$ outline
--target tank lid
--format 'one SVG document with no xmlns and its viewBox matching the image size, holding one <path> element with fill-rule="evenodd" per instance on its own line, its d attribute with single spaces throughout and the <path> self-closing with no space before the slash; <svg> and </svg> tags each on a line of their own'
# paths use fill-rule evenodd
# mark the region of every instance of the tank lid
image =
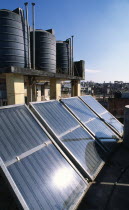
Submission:
<svg viewBox="0 0 129 210">
<path fill-rule="evenodd" d="M 39 32 L 47 32 L 45 30 L 41 29 L 37 29 L 34 31 Z"/>
<path fill-rule="evenodd" d="M 53 34 L 48 31 L 40 29 L 36 29 L 35 32 L 42 32 L 53 35 L 54 37 L 54 34 Z M 31 32 L 32 32 L 32 31 L 31 30 Z"/>
<path fill-rule="evenodd" d="M 17 9 L 13 10 L 13 12 L 20 15 L 23 11 L 21 8 L 15 8 Z"/>
<path fill-rule="evenodd" d="M 50 33 L 46 31 L 41 29 L 37 29 L 35 31 L 37 32 L 41 32 Z"/>
<path fill-rule="evenodd" d="M 49 30 L 45 30 L 48 32 L 54 35 L 55 35 L 55 33 L 54 29 L 47 29 Z"/>
<path fill-rule="evenodd" d="M 66 41 L 62 41 L 58 40 L 58 41 L 55 42 L 57 43 L 68 43 Z"/>
</svg>

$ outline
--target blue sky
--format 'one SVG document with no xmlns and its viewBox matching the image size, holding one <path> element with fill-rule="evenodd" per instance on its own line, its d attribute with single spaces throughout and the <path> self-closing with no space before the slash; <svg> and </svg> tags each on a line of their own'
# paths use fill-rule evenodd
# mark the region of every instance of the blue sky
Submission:
<svg viewBox="0 0 129 210">
<path fill-rule="evenodd" d="M 121 80 L 125 82 L 129 82 L 129 0 L 34 0 L 32 1 L 29 0 L 29 15 L 31 12 L 31 2 L 35 2 L 36 4 L 35 11 L 36 9 L 36 28 L 45 29 L 53 28 L 55 31 L 55 35 L 57 40 L 64 40 L 68 38 L 72 35 L 74 35 L 74 60 L 85 60 L 86 64 L 86 75 L 85 80 L 99 82 Z M 1 2 L 1 9 L 8 9 L 12 10 L 18 7 L 24 8 L 24 0 L 5 0 Z M 30 16 L 30 25 L 31 23 L 31 14 Z"/>
</svg>

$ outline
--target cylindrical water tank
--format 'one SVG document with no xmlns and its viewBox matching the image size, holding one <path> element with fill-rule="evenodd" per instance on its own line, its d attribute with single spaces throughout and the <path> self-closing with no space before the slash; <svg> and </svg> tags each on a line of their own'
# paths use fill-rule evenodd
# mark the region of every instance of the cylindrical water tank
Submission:
<svg viewBox="0 0 129 210">
<path fill-rule="evenodd" d="M 21 9 L 21 14 L 18 14 L 12 11 L 8 10 L 0 10 L 0 68 L 11 66 L 26 67 L 28 67 L 28 40 L 27 29 L 24 17 L 23 18 L 22 11 Z"/>
<path fill-rule="evenodd" d="M 46 71 L 55 73 L 56 71 L 56 41 L 55 37 L 52 33 L 42 30 L 35 30 L 35 67 L 36 69 L 40 69 Z M 30 32 L 31 50 L 31 62 L 33 65 L 33 32 Z"/>
<path fill-rule="evenodd" d="M 80 77 L 85 78 L 85 61 L 83 60 L 79 60 L 81 61 L 75 61 L 74 64 L 74 76 L 76 76 Z"/>
<path fill-rule="evenodd" d="M 63 41 L 57 41 L 56 44 L 56 52 L 57 68 L 57 72 L 65 74 L 68 74 L 69 64 L 70 55 L 69 50 L 70 52 L 69 48 L 69 44 L 67 42 Z"/>
</svg>

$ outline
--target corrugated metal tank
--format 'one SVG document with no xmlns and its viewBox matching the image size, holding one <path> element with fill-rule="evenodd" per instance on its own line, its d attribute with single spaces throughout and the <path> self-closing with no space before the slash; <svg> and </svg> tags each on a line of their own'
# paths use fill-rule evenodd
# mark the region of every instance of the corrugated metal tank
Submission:
<svg viewBox="0 0 129 210">
<path fill-rule="evenodd" d="M 28 67 L 28 44 L 27 37 L 28 39 L 27 32 L 27 28 L 25 24 L 25 20 L 22 15 L 20 15 L 12 11 L 8 10 L 0 10 L 0 68 L 4 67 L 13 66 L 23 67 Z M 22 10 L 18 10 L 21 11 L 22 13 Z"/>
<path fill-rule="evenodd" d="M 84 78 L 85 80 L 85 61 L 83 60 L 78 61 L 74 62 L 74 76 L 78 76 Z"/>
<path fill-rule="evenodd" d="M 69 54 L 69 44 L 65 41 L 57 41 L 56 44 L 56 51 L 57 55 L 56 53 L 57 67 L 57 72 L 65 74 L 68 74 L 69 64 L 70 55 Z"/>
<path fill-rule="evenodd" d="M 40 69 L 46 71 L 55 73 L 56 71 L 56 40 L 55 36 L 51 33 L 47 31 L 41 30 L 35 30 L 35 65 L 36 69 Z M 33 32 L 30 32 L 31 50 L 31 61 L 33 65 Z"/>
</svg>

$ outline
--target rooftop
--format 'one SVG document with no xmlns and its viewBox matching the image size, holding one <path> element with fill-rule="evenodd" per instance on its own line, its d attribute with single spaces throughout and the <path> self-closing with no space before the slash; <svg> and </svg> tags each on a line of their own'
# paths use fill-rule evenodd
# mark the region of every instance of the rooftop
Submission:
<svg viewBox="0 0 129 210">
<path fill-rule="evenodd" d="M 77 210 L 84 210 L 82 209 L 89 210 L 128 210 L 129 208 L 129 201 L 128 197 L 129 193 L 129 148 L 127 148 L 122 142 L 116 149 L 103 168 L 97 177 L 93 182 L 89 190 L 86 194 Z"/>
</svg>

